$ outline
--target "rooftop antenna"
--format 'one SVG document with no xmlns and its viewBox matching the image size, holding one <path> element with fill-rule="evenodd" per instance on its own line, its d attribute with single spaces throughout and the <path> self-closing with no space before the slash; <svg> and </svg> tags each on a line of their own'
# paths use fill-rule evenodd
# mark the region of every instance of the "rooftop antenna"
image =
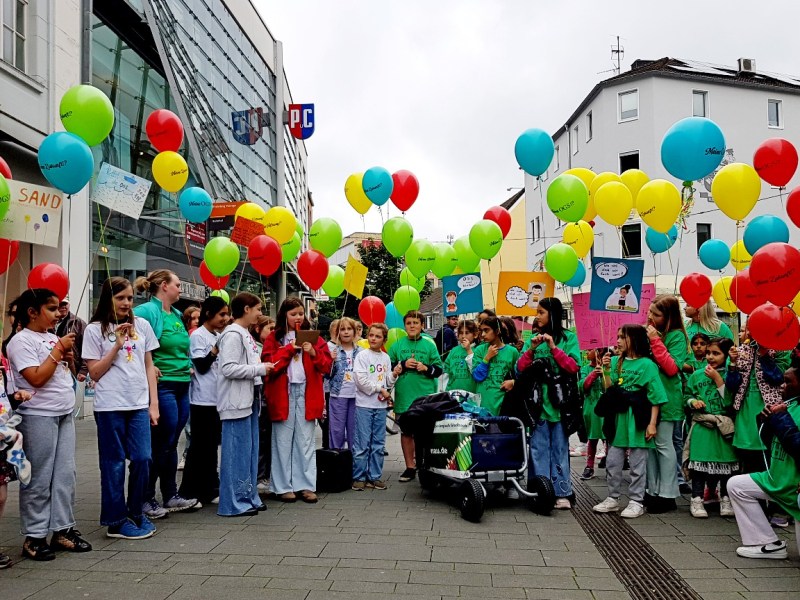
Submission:
<svg viewBox="0 0 800 600">
<path fill-rule="evenodd" d="M 611 45 L 611 52 L 612 68 L 597 73 L 598 75 L 608 73 L 612 73 L 612 76 L 618 76 L 621 72 L 621 61 L 624 56 L 624 48 L 620 44 L 620 36 L 615 36 L 616 40 L 616 45 Z"/>
</svg>

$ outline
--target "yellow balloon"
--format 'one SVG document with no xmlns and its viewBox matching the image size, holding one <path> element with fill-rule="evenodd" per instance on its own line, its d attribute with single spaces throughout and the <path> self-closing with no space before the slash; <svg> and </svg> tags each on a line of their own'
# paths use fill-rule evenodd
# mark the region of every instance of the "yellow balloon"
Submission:
<svg viewBox="0 0 800 600">
<path fill-rule="evenodd" d="M 630 191 L 621 181 L 611 180 L 606 183 L 595 190 L 592 194 L 598 215 L 608 223 L 618 227 L 623 225 L 630 216 L 633 205 L 633 199 Z"/>
<path fill-rule="evenodd" d="M 241 217 L 257 222 L 264 223 L 266 212 L 260 205 L 252 202 L 247 202 L 238 208 L 235 213 L 234 219 Z"/>
<path fill-rule="evenodd" d="M 589 169 L 581 167 L 577 167 L 564 171 L 564 174 L 574 175 L 583 181 L 588 190 L 592 182 L 596 175 L 594 172 Z M 593 200 L 590 196 L 586 211 L 581 219 L 587 222 L 593 220 L 597 215 L 594 205 Z"/>
<path fill-rule="evenodd" d="M 732 276 L 724 276 L 713 285 L 712 296 L 719 309 L 728 313 L 734 313 L 738 311 L 738 309 L 731 297 L 730 289 L 731 287 Z"/>
<path fill-rule="evenodd" d="M 629 169 L 622 173 L 620 177 L 622 181 L 631 192 L 635 204 L 639 192 L 644 185 L 650 181 L 650 180 L 646 173 L 638 169 Z"/>
<path fill-rule="evenodd" d="M 291 240 L 296 230 L 296 218 L 289 209 L 281 206 L 271 207 L 267 212 L 264 219 L 266 235 L 273 238 L 280 244 L 284 244 Z"/>
<path fill-rule="evenodd" d="M 565 226 L 562 240 L 566 244 L 572 247 L 575 251 L 579 258 L 583 258 L 589 253 L 594 241 L 594 235 L 592 227 L 585 221 L 581 220 L 574 223 L 569 223 Z"/>
<path fill-rule="evenodd" d="M 720 210 L 733 220 L 742 220 L 751 212 L 759 198 L 762 186 L 761 180 L 755 169 L 749 165 L 742 163 L 731 163 L 722 168 L 714 177 L 711 188 L 712 197 Z"/>
<path fill-rule="evenodd" d="M 744 244 L 743 240 L 738 240 L 731 248 L 731 257 L 730 262 L 738 272 L 748 267 L 749 267 L 752 257 L 747 250 Z"/>
<path fill-rule="evenodd" d="M 364 192 L 362 187 L 363 173 L 356 173 L 349 176 L 346 181 L 344 191 L 346 198 L 350 204 L 359 214 L 364 215 L 373 205 Z"/>
<path fill-rule="evenodd" d="M 661 233 L 667 233 L 679 216 L 682 206 L 681 194 L 674 184 L 662 179 L 656 179 L 648 182 L 640 190 L 637 198 L 636 207 L 638 212 L 644 222 L 653 229 Z"/>
<path fill-rule="evenodd" d="M 161 188 L 169 192 L 177 192 L 185 185 L 188 179 L 189 172 L 187 163 L 181 155 L 172 151 L 165 151 L 157 154 L 152 164 L 152 172 L 154 178 Z"/>
<path fill-rule="evenodd" d="M 792 302 L 791 307 L 795 313 L 799 316 L 800 316 L 800 291 L 795 297 L 793 301 Z"/>
</svg>

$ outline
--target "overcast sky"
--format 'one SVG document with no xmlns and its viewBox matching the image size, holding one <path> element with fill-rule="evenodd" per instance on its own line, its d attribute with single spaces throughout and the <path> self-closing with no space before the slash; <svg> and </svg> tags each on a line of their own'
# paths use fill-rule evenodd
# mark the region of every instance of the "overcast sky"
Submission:
<svg viewBox="0 0 800 600">
<path fill-rule="evenodd" d="M 734 66 L 739 57 L 755 58 L 759 70 L 800 75 L 800 45 L 796 31 L 800 10 L 797 0 L 705 2 L 682 0 L 663 2 L 620 0 L 254 0 L 272 33 L 284 43 L 284 62 L 294 101 L 316 103 L 316 133 L 307 141 L 310 186 L 315 202 L 315 217 L 328 216 L 338 219 L 345 234 L 363 229 L 360 216 L 348 205 L 342 189 L 348 175 L 378 165 L 390 170 L 409 169 L 420 179 L 420 197 L 407 214 L 417 236 L 437 240 L 465 235 L 489 206 L 501 203 L 524 184 L 512 151 L 517 136 L 528 127 L 539 127 L 554 133 L 597 82 L 612 75 L 611 48 L 619 34 L 624 48 L 623 71 L 637 58 L 653 59 L 668 56 Z M 374 207 L 366 216 L 367 231 L 380 231 L 381 219 Z"/>
</svg>

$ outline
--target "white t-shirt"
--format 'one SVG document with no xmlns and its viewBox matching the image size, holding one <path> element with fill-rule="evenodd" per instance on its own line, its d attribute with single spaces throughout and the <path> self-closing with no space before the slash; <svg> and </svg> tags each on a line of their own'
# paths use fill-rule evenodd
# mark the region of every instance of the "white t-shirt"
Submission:
<svg viewBox="0 0 800 600">
<path fill-rule="evenodd" d="M 354 398 L 356 394 L 356 388 L 354 372 L 354 358 L 353 360 L 354 349 L 348 350 L 340 349 L 340 351 L 345 353 L 346 359 L 346 369 L 343 378 L 339 394 L 339 397 L 344 398 Z"/>
<path fill-rule="evenodd" d="M 357 407 L 368 408 L 387 408 L 387 401 L 381 399 L 378 392 L 382 388 L 389 389 L 393 384 L 395 379 L 392 371 L 390 357 L 384 352 L 377 352 L 370 349 L 359 352 L 355 359 L 354 372 L 356 383 L 356 389 L 355 398 Z"/>
<path fill-rule="evenodd" d="M 202 375 L 195 366 L 191 377 L 190 392 L 190 403 L 194 405 L 217 407 L 217 381 L 219 373 L 219 361 L 215 360 L 208 371 Z M 190 336 L 190 358 L 194 359 L 206 357 L 217 342 L 219 334 L 209 331 L 205 326 L 199 326 Z"/>
<path fill-rule="evenodd" d="M 287 371 L 289 383 L 306 383 L 306 376 L 303 364 L 303 352 L 300 351 L 295 354 L 291 360 Z M 288 331 L 285 336 L 283 341 L 284 345 L 292 343 L 296 338 L 296 332 L 292 331 Z"/>
<path fill-rule="evenodd" d="M 150 397 L 145 365 L 145 354 L 159 348 L 159 343 L 148 321 L 140 317 L 134 317 L 134 333 L 125 340 L 122 347 L 117 351 L 115 358 L 107 372 L 95 382 L 94 410 L 98 412 L 135 410 L 149 407 Z M 88 325 L 84 333 L 82 355 L 83 359 L 100 360 L 114 349 L 116 339 L 115 334 L 117 324 L 111 324 L 108 333 L 103 337 L 100 323 L 94 322 Z"/>
<path fill-rule="evenodd" d="M 59 339 L 55 334 L 35 332 L 26 328 L 14 335 L 8 345 L 7 350 L 14 386 L 19 390 L 27 390 L 34 394 L 30 400 L 20 405 L 18 411 L 21 415 L 48 416 L 63 416 L 73 411 L 75 403 L 75 394 L 73 388 L 73 379 L 66 362 L 57 366 L 53 375 L 41 388 L 35 388 L 22 376 L 21 371 L 31 367 L 37 367 L 50 360 L 49 356 Z"/>
</svg>

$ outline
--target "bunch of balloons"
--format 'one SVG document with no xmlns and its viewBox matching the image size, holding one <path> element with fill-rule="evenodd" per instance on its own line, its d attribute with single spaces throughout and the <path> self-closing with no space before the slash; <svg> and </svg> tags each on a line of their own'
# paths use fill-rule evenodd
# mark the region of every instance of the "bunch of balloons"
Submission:
<svg viewBox="0 0 800 600">
<path fill-rule="evenodd" d="M 417 200 L 419 192 L 419 181 L 413 173 L 407 170 L 400 170 L 392 174 L 386 169 L 379 166 L 374 166 L 362 173 L 353 173 L 346 179 L 344 190 L 345 196 L 352 208 L 362 215 L 366 214 L 373 205 L 380 207 L 387 203 L 390 199 L 400 211 L 404 212 L 410 209 Z"/>
<path fill-rule="evenodd" d="M 157 109 L 147 119 L 145 128 L 149 141 L 158 152 L 152 164 L 152 171 L 155 181 L 167 192 L 175 193 L 182 189 L 188 180 L 189 172 L 188 166 L 185 160 L 178 152 L 183 141 L 184 131 L 181 121 L 174 113 L 166 109 Z"/>
</svg>

